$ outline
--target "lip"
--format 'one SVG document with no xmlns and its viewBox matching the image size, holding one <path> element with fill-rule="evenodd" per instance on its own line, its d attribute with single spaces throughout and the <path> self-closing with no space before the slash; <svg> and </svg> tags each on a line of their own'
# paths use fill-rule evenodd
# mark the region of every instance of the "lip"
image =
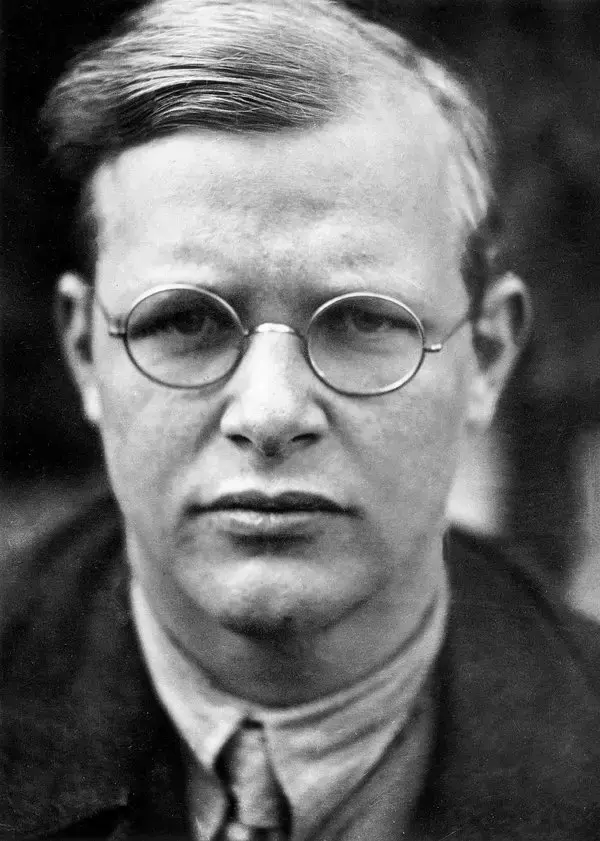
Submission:
<svg viewBox="0 0 600 841">
<path fill-rule="evenodd" d="M 272 494 L 252 490 L 236 493 L 232 493 L 221 495 L 202 507 L 203 511 L 232 510 L 246 510 L 259 511 L 267 513 L 292 513 L 307 512 L 341 514 L 346 514 L 350 513 L 349 509 L 322 494 L 293 490 Z"/>
<path fill-rule="evenodd" d="M 238 493 L 230 493 L 219 496 L 207 504 L 195 507 L 197 513 L 210 519 L 217 530 L 235 537 L 259 540 L 281 540 L 295 538 L 308 538 L 325 526 L 325 521 L 331 517 L 352 516 L 352 510 L 321 494 L 299 491 L 287 491 L 282 493 L 270 494 L 257 491 L 245 491 Z"/>
</svg>

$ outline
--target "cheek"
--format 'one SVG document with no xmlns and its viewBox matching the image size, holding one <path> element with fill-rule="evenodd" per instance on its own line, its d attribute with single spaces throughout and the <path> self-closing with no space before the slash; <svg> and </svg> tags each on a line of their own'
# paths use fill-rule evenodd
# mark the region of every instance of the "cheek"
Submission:
<svg viewBox="0 0 600 841">
<path fill-rule="evenodd" d="M 361 472 L 368 477 L 368 484 L 382 500 L 397 499 L 403 510 L 415 517 L 427 516 L 444 506 L 456 469 L 459 450 L 464 433 L 466 401 L 466 387 L 461 372 L 447 372 L 446 376 L 427 376 L 423 369 L 417 379 L 401 390 L 368 407 L 368 416 L 363 419 L 360 433 L 365 446 L 357 453 L 363 465 Z"/>
<path fill-rule="evenodd" d="M 199 441 L 207 437 L 208 415 L 187 393 L 174 391 L 149 382 L 136 373 L 120 365 L 108 368 L 104 365 L 99 377 L 99 389 L 101 404 L 100 428 L 108 470 L 118 497 L 131 500 L 155 494 L 157 498 L 167 492 L 173 474 L 192 459 Z"/>
</svg>

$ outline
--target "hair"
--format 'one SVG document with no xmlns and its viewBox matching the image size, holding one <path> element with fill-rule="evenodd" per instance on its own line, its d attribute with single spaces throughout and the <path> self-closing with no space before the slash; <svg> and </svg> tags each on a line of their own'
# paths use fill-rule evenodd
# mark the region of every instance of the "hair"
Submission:
<svg viewBox="0 0 600 841">
<path fill-rule="evenodd" d="M 80 185 L 79 238 L 84 243 L 88 274 L 93 268 L 90 252 L 94 222 L 87 186 L 96 168 L 126 149 L 154 138 L 198 126 L 232 132 L 272 132 L 315 127 L 359 110 L 377 95 L 395 109 L 410 95 L 425 97 L 433 109 L 432 134 L 439 145 L 447 147 L 449 189 L 459 231 L 465 242 L 464 279 L 473 297 L 481 296 L 481 262 L 486 253 L 480 233 L 492 201 L 491 177 L 492 161 L 489 131 L 483 113 L 464 84 L 397 33 L 358 17 L 333 0 L 154 0 L 126 18 L 114 33 L 90 46 L 75 59 L 50 93 L 41 116 L 49 133 L 49 147 L 63 174 Z M 472 253 L 475 243 L 480 253 L 474 261 Z"/>
</svg>

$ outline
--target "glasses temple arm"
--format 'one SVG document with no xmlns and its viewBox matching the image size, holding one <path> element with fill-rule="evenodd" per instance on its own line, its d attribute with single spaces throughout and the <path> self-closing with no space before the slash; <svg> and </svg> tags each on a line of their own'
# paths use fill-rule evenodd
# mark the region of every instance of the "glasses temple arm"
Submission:
<svg viewBox="0 0 600 841">
<path fill-rule="evenodd" d="M 109 336 L 123 338 L 126 334 L 126 328 L 123 321 L 110 315 L 110 314 L 96 294 L 94 297 L 94 301 L 104 318 L 107 326 Z"/>
<path fill-rule="evenodd" d="M 446 343 L 451 338 L 467 323 L 473 318 L 474 313 L 472 308 L 470 308 L 463 316 L 451 329 L 442 340 L 434 343 L 424 345 L 424 352 L 429 353 L 437 353 L 441 351 Z"/>
</svg>

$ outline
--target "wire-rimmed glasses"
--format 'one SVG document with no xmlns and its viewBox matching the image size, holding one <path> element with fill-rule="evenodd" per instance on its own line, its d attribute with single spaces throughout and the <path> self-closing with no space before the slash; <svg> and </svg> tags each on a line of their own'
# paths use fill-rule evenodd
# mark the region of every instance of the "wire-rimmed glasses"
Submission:
<svg viewBox="0 0 600 841">
<path fill-rule="evenodd" d="M 243 357 L 252 335 L 271 332 L 294 335 L 302 341 L 305 358 L 317 377 L 338 393 L 359 397 L 386 394 L 404 386 L 417 374 L 427 353 L 438 353 L 450 337 L 469 320 L 470 314 L 464 315 L 441 341 L 428 345 L 422 321 L 408 306 L 388 295 L 371 292 L 350 292 L 336 296 L 319 306 L 312 315 L 304 333 L 286 324 L 266 322 L 246 329 L 234 308 L 224 299 L 210 291 L 188 284 L 172 284 L 157 287 L 138 296 L 124 319 L 112 317 L 96 298 L 107 324 L 109 335 L 122 339 L 131 361 L 141 373 L 154 382 L 176 389 L 200 389 L 223 381 L 233 373 Z"/>
</svg>

